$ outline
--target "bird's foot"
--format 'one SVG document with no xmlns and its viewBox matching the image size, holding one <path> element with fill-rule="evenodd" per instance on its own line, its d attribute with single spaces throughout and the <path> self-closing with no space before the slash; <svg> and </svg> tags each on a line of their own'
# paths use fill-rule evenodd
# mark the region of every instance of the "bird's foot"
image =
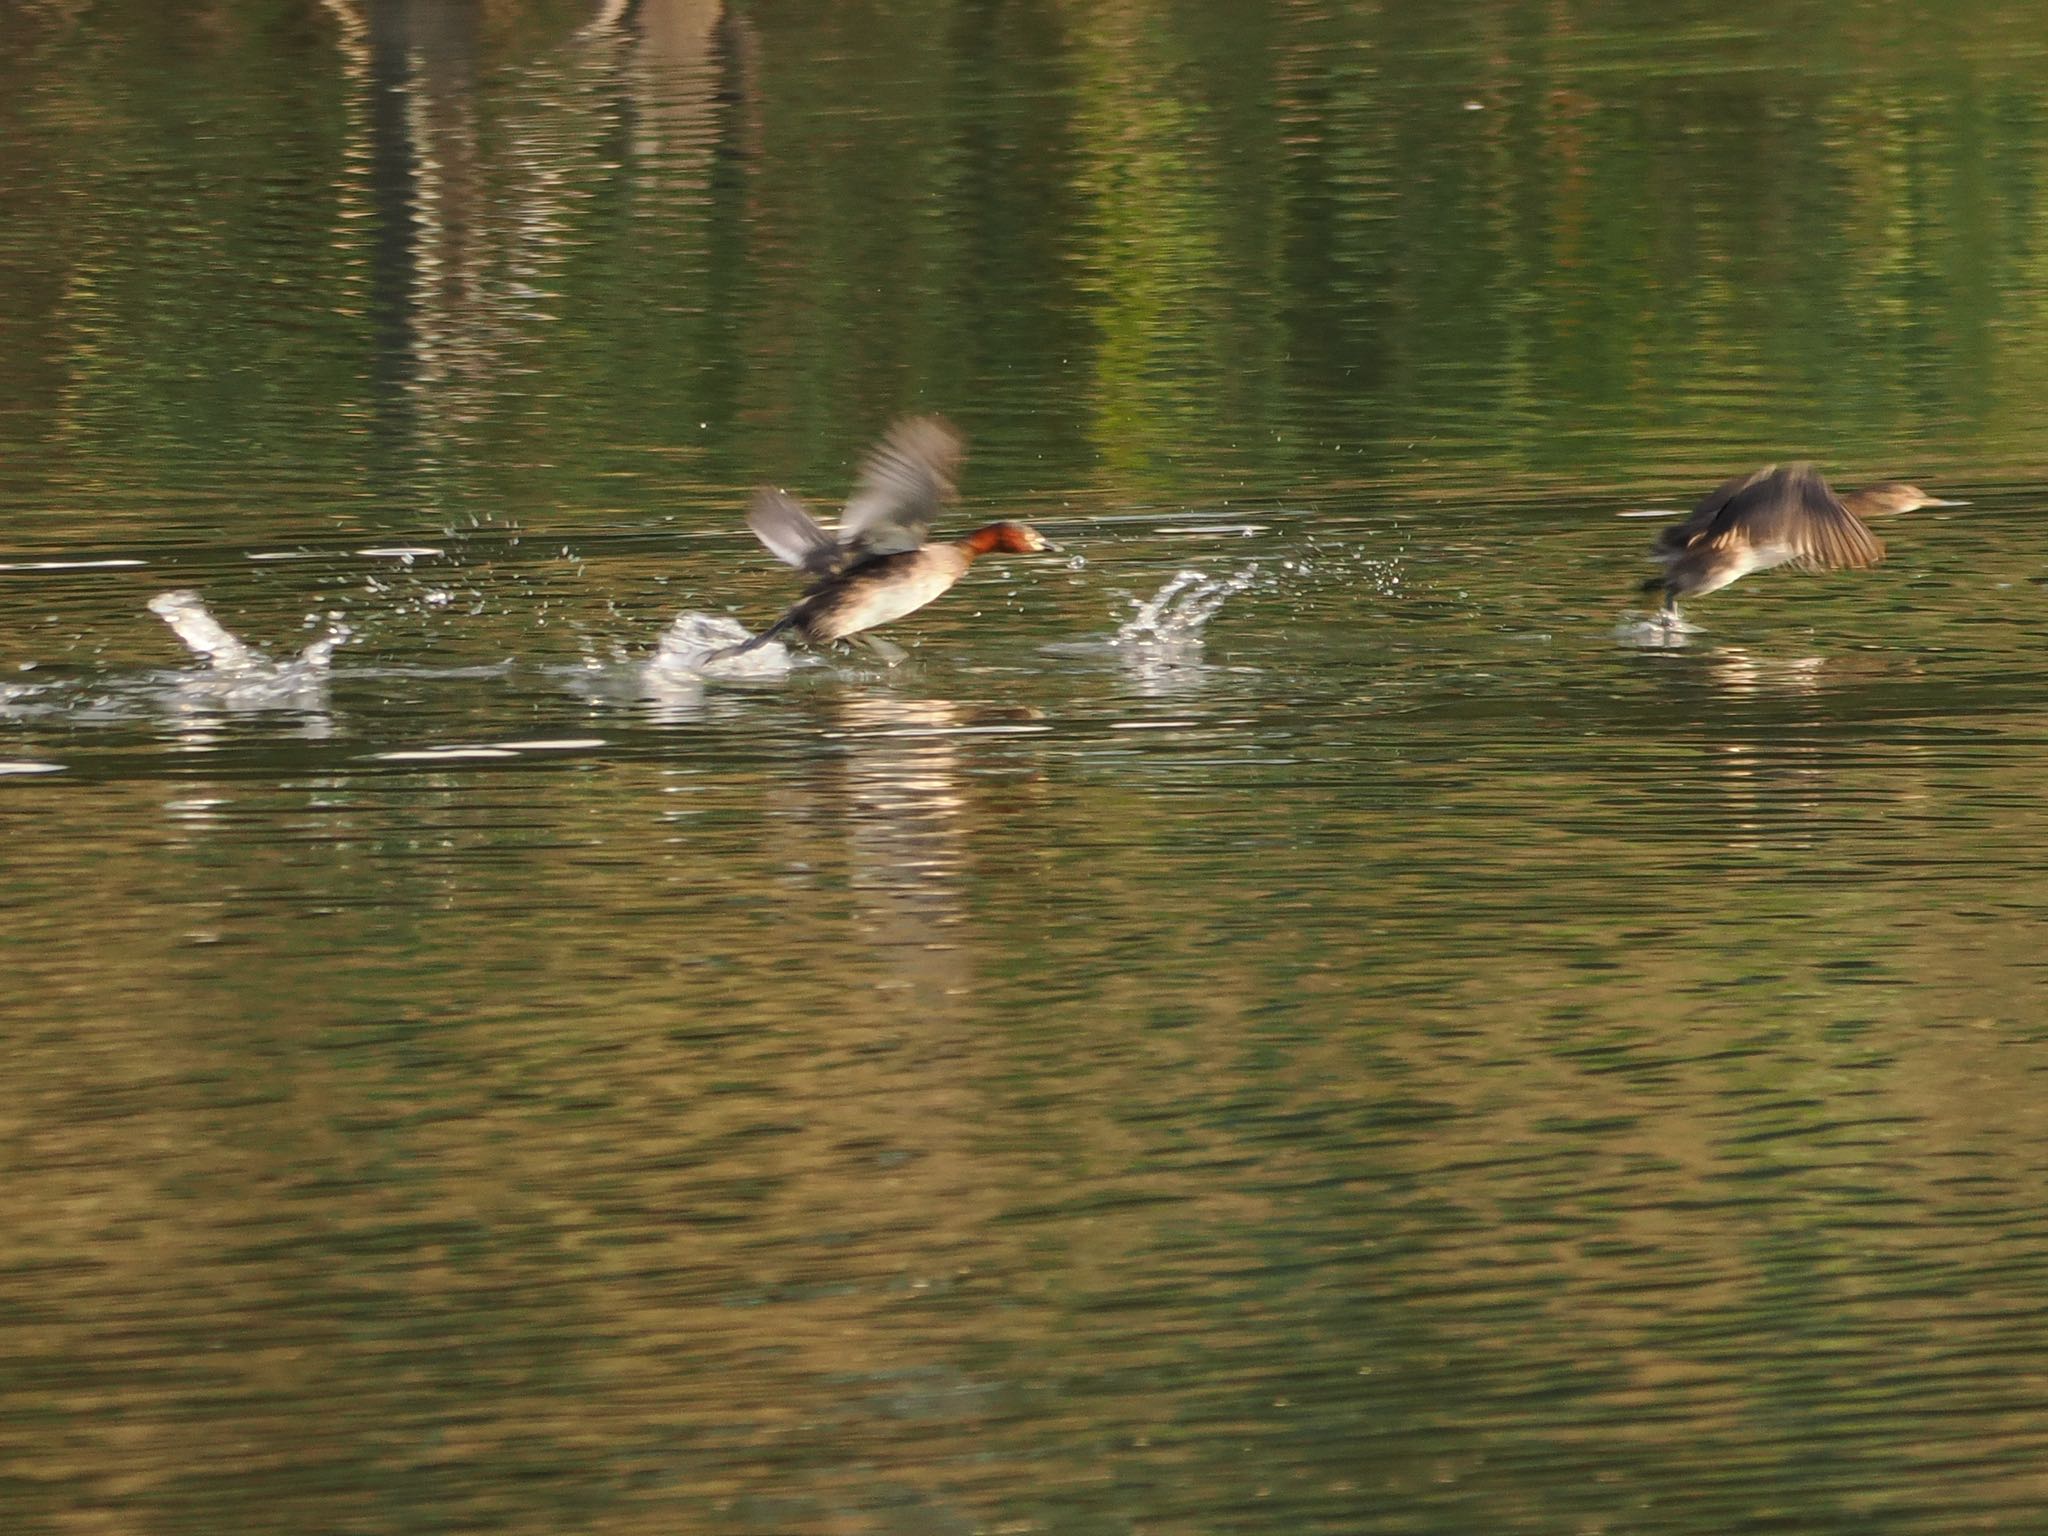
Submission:
<svg viewBox="0 0 2048 1536">
<path fill-rule="evenodd" d="M 849 637 L 849 642 L 866 650 L 884 665 L 891 667 L 899 666 L 909 659 L 907 651 L 891 642 L 871 634 L 861 633 Z"/>
</svg>

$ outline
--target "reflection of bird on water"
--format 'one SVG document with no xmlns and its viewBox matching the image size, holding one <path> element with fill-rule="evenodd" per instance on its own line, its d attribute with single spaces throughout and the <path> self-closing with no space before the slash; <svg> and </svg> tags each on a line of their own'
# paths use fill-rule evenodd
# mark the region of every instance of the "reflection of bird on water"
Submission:
<svg viewBox="0 0 2048 1536">
<path fill-rule="evenodd" d="M 823 797 L 801 824 L 808 829 L 831 829 L 845 872 L 852 919 L 865 959 L 862 979 L 895 995 L 923 1025 L 953 1016 L 973 980 L 971 953 L 954 930 L 967 919 L 962 886 L 972 820 L 969 768 L 962 760 L 967 714 L 952 701 L 835 693 L 825 696 L 826 723 L 843 750 L 830 772 L 807 780 Z M 836 855 L 811 847 L 807 861 L 830 864 Z"/>
<path fill-rule="evenodd" d="M 1890 481 L 1838 496 L 1810 464 L 1773 466 L 1725 480 L 1697 504 L 1685 521 L 1663 531 L 1651 552 L 1665 569 L 1643 584 L 1643 591 L 1662 590 L 1664 613 L 1675 620 L 1678 598 L 1713 592 L 1752 572 L 1791 562 L 1812 570 L 1867 568 L 1882 561 L 1885 547 L 1860 519 L 1902 513 L 1930 506 L 1958 506 L 1966 503 L 1932 497 L 1914 486 Z"/>
<path fill-rule="evenodd" d="M 951 477 L 965 449 L 956 431 L 936 417 L 899 420 L 868 458 L 835 532 L 826 532 L 795 499 L 768 487 L 756 492 L 747 519 L 758 540 L 777 558 L 817 579 L 804 598 L 761 634 L 728 654 L 744 651 L 792 630 L 813 644 L 854 638 L 892 665 L 904 659 L 901 649 L 863 632 L 902 617 L 930 603 L 957 582 L 979 556 L 997 552 L 1027 554 L 1054 548 L 1028 525 L 1006 521 L 991 523 L 954 542 L 926 545 L 928 530 L 941 505 L 955 494 Z"/>
<path fill-rule="evenodd" d="M 951 701 L 908 699 L 888 695 L 835 698 L 831 714 L 844 745 L 844 801 L 837 811 L 852 844 L 852 885 L 956 907 L 963 854 L 960 844 L 968 813 L 960 731 L 967 722 L 961 707 Z"/>
</svg>

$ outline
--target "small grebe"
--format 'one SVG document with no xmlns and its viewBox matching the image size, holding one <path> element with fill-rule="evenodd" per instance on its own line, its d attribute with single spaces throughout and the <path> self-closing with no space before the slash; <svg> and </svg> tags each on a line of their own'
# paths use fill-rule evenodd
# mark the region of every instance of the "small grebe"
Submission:
<svg viewBox="0 0 2048 1536">
<path fill-rule="evenodd" d="M 780 560 L 817 578 L 805 597 L 759 635 L 727 653 L 736 654 L 793 630 L 813 645 L 853 639 L 893 665 L 905 659 L 902 649 L 864 632 L 907 615 L 936 599 L 964 576 L 977 557 L 993 553 L 1036 554 L 1056 547 L 1028 525 L 1009 521 L 993 522 L 951 543 L 925 544 L 929 528 L 941 505 L 955 495 L 951 477 L 965 451 L 961 438 L 949 424 L 933 416 L 899 420 L 863 464 L 859 480 L 834 532 L 826 532 L 795 499 L 770 487 L 756 491 L 747 515 L 748 525 L 763 545 Z"/>
<path fill-rule="evenodd" d="M 1751 572 L 1791 562 L 1810 570 L 1867 568 L 1884 559 L 1884 545 L 1860 520 L 1865 517 L 1894 515 L 1932 506 L 1960 506 L 1968 503 L 1933 497 L 1911 485 L 1890 481 L 1838 496 L 1810 463 L 1771 467 L 1725 480 L 1697 504 L 1685 521 L 1661 532 L 1651 554 L 1665 569 L 1642 585 L 1645 592 L 1662 589 L 1664 612 L 1675 617 L 1678 599 L 1719 590 Z"/>
</svg>

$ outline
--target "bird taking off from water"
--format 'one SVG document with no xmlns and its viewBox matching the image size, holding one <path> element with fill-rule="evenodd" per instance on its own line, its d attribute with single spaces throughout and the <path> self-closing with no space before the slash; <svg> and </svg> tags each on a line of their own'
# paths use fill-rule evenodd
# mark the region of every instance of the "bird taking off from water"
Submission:
<svg viewBox="0 0 2048 1536">
<path fill-rule="evenodd" d="M 771 487 L 757 490 L 747 513 L 748 526 L 772 555 L 816 579 L 804 597 L 764 632 L 726 654 L 748 650 L 792 630 L 814 645 L 842 639 L 857 640 L 892 666 L 905 658 L 902 650 L 865 632 L 923 607 L 957 583 L 979 556 L 997 552 L 1023 554 L 1055 548 L 1027 524 L 1005 521 L 988 524 L 953 542 L 932 545 L 925 542 L 936 513 L 955 495 L 952 477 L 965 450 L 952 426 L 936 417 L 912 417 L 897 421 L 864 463 L 855 489 L 834 531 L 828 532 L 793 498 Z"/>
<path fill-rule="evenodd" d="M 1643 584 L 1644 592 L 1662 589 L 1664 614 L 1676 619 L 1678 600 L 1715 591 L 1754 571 L 1790 563 L 1812 570 L 1859 569 L 1874 566 L 1884 559 L 1884 545 L 1861 520 L 1932 507 L 1960 506 L 1968 503 L 1933 497 L 1913 485 L 1889 481 L 1838 496 L 1810 464 L 1800 463 L 1733 476 L 1708 493 L 1682 522 L 1662 531 L 1651 552 L 1664 571 Z"/>
</svg>

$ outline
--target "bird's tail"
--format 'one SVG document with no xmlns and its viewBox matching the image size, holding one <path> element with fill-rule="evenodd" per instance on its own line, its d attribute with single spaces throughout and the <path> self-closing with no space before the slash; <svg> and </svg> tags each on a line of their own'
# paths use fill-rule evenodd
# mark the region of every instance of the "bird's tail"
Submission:
<svg viewBox="0 0 2048 1536">
<path fill-rule="evenodd" d="M 768 628 L 746 640 L 711 652 L 704 657 L 707 662 L 731 658 L 752 651 L 794 627 L 797 621 L 795 614 L 786 614 Z"/>
</svg>

